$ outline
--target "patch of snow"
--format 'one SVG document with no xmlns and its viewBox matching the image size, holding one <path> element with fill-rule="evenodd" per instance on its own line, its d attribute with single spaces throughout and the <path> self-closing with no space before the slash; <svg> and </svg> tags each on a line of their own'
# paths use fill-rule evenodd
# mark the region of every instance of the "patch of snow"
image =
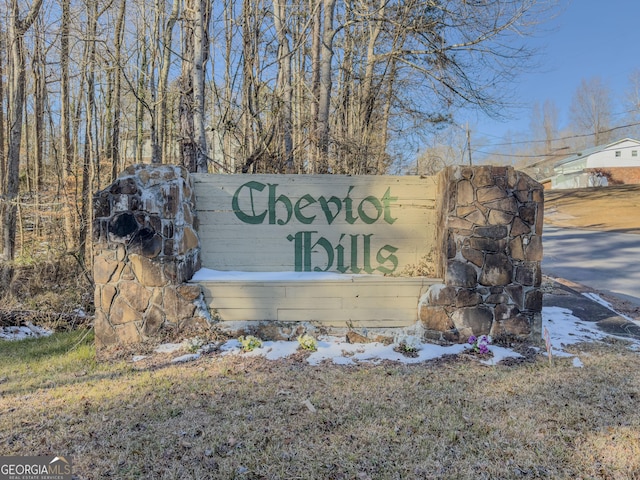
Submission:
<svg viewBox="0 0 640 480">
<path fill-rule="evenodd" d="M 18 326 L 0 327 L 0 339 L 14 341 L 23 340 L 29 338 L 36 338 L 50 336 L 53 332 L 53 331 L 28 323 L 27 323 L 23 326 Z"/>
<path fill-rule="evenodd" d="M 597 328 L 596 323 L 586 322 L 573 315 L 570 309 L 559 307 L 544 307 L 542 314 L 543 321 L 542 324 L 543 332 L 546 327 L 549 332 L 554 355 L 561 355 L 563 346 L 584 342 L 600 341 L 610 336 Z"/>
<path fill-rule="evenodd" d="M 628 316 L 616 311 L 612 305 L 597 294 L 592 292 L 583 292 L 582 295 L 599 304 L 610 310 L 626 320 L 630 321 L 635 322 L 635 320 Z"/>
<path fill-rule="evenodd" d="M 386 345 L 376 342 L 365 344 L 352 344 L 345 342 L 341 337 L 320 337 L 317 343 L 317 350 L 308 356 L 307 361 L 310 365 L 317 365 L 327 360 L 337 365 L 354 365 L 360 362 L 378 363 L 384 360 L 390 360 L 409 364 L 421 362 L 439 357 L 445 354 L 457 354 L 465 350 L 465 345 L 442 346 L 424 343 L 420 343 L 414 346 L 418 349 L 416 357 L 408 357 L 394 350 L 394 345 Z M 298 351 L 299 345 L 297 341 L 279 341 L 275 342 L 263 342 L 262 347 L 243 354 L 247 356 L 263 356 L 268 359 L 286 358 Z M 237 354 L 242 353 L 238 340 L 232 339 L 223 344 L 220 349 L 225 354 Z M 511 356 L 519 356 L 514 351 Z"/>
<path fill-rule="evenodd" d="M 220 346 L 220 351 L 224 353 L 222 354 L 229 353 L 238 353 L 238 351 L 241 347 L 241 346 L 240 342 L 236 339 L 231 339 L 226 342 Z"/>
<path fill-rule="evenodd" d="M 293 272 L 289 271 L 277 272 L 222 271 L 205 268 L 201 268 L 192 277 L 191 282 L 196 283 L 206 281 L 307 281 L 330 280 L 343 280 L 346 278 L 364 276 L 366 275 L 348 275 L 332 272 Z"/>
<path fill-rule="evenodd" d="M 492 357 L 486 359 L 480 360 L 480 364 L 481 363 L 492 366 L 497 364 L 501 361 L 507 358 L 519 358 L 523 356 L 516 352 L 511 349 L 506 348 L 497 346 L 489 345 L 489 349 L 493 355 Z"/>
<path fill-rule="evenodd" d="M 583 342 L 588 342 L 601 341 L 607 338 L 618 338 L 630 342 L 629 349 L 633 351 L 640 351 L 640 342 L 629 338 L 617 337 L 606 333 L 600 330 L 595 323 L 590 322 L 586 322 L 574 316 L 571 310 L 559 307 L 544 307 L 542 313 L 543 323 L 541 328 L 548 330 L 551 342 L 552 355 L 559 357 L 573 357 L 573 365 L 578 368 L 583 366 L 582 361 L 576 356 L 563 350 L 565 346 L 571 345 Z M 609 308 L 616 313 L 606 301 L 599 299 Z M 595 301 L 597 295 L 588 297 Z"/>
<path fill-rule="evenodd" d="M 154 352 L 157 353 L 174 353 L 178 351 L 182 350 L 183 346 L 182 344 L 176 343 L 165 343 L 167 344 L 162 344 L 155 348 Z"/>
<path fill-rule="evenodd" d="M 449 354 L 460 354 L 470 347 L 466 344 L 458 344 L 446 346 L 420 342 L 416 337 L 404 335 L 397 338 L 395 344 L 385 345 L 381 343 L 353 344 L 347 343 L 343 337 L 323 336 L 318 338 L 317 349 L 307 357 L 307 362 L 312 365 L 317 365 L 324 361 L 329 361 L 336 365 L 355 365 L 361 362 L 379 363 L 386 360 L 409 364 L 419 363 Z M 598 329 L 594 323 L 585 322 L 572 314 L 571 310 L 558 307 L 544 307 L 542 312 L 543 330 L 548 329 L 553 356 L 572 358 L 573 365 L 577 368 L 584 366 L 580 358 L 563 350 L 566 346 L 582 342 L 600 341 L 611 336 Z M 235 339 L 230 339 L 219 348 L 223 355 L 242 354 L 248 356 L 261 356 L 271 360 L 286 358 L 299 350 L 298 341 L 264 341 L 261 347 L 249 352 L 242 352 L 240 343 Z M 494 345 L 490 345 L 489 348 L 493 356 L 479 361 L 485 365 L 495 365 L 507 358 L 519 358 L 520 354 L 509 348 Z M 416 356 L 411 358 L 393 349 L 402 341 L 416 349 Z M 640 342 L 634 341 L 629 347 L 634 350 L 640 349 Z M 538 349 L 542 355 L 545 351 Z"/>
<path fill-rule="evenodd" d="M 194 361 L 200 358 L 201 354 L 197 353 L 193 353 L 191 354 L 187 354 L 171 359 L 171 363 L 175 364 L 180 363 L 184 363 L 192 361 Z"/>
</svg>

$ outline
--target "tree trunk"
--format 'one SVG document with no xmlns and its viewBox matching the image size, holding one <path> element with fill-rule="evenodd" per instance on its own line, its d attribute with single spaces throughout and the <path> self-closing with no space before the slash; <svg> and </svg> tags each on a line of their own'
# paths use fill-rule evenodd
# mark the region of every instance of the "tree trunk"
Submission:
<svg viewBox="0 0 640 480">
<path fill-rule="evenodd" d="M 98 16 L 97 3 L 90 0 L 87 4 L 87 17 L 88 25 L 87 40 L 89 44 L 87 67 L 87 88 L 85 133 L 82 174 L 81 209 L 81 218 L 79 234 L 79 244 L 78 259 L 85 264 L 91 264 L 91 249 L 87 242 L 91 237 L 92 210 L 91 206 L 92 176 L 94 159 L 93 147 L 96 140 L 93 134 L 93 125 L 95 113 L 95 83 L 96 61 L 96 37 Z"/>
<path fill-rule="evenodd" d="M 311 94 L 310 117 L 311 115 L 310 127 L 311 153 L 310 158 L 311 162 L 310 169 L 311 173 L 319 173 L 320 142 L 319 109 L 320 87 L 321 36 L 322 34 L 322 0 L 311 0 L 312 25 L 311 64 Z"/>
<path fill-rule="evenodd" d="M 197 169 L 197 159 L 196 154 L 197 146 L 194 139 L 195 135 L 193 107 L 194 103 L 193 75 L 194 43 L 194 39 L 193 2 L 198 0 L 187 0 L 183 17 L 183 39 L 181 76 L 179 81 L 180 89 L 179 111 L 180 133 L 180 153 L 182 165 L 190 172 L 195 172 Z"/>
<path fill-rule="evenodd" d="M 282 132 L 282 145 L 285 168 L 286 173 L 293 173 L 294 169 L 292 132 L 292 103 L 291 48 L 287 34 L 286 17 L 286 0 L 273 0 L 274 16 L 274 24 L 278 41 L 278 69 L 277 90 L 279 107 L 277 113 Z"/>
<path fill-rule="evenodd" d="M 8 35 L 10 47 L 10 66 L 8 74 L 9 94 L 9 131 L 5 196 L 3 210 L 2 221 L 4 238 L 2 239 L 3 257 L 7 260 L 13 260 L 15 256 L 15 243 L 18 195 L 19 191 L 19 172 L 23 117 L 25 98 L 26 64 L 24 49 L 24 36 L 26 32 L 34 22 L 43 0 L 35 0 L 25 18 L 20 19 L 18 0 L 12 0 L 10 5 Z"/>
<path fill-rule="evenodd" d="M 320 86 L 318 102 L 318 118 L 317 122 L 318 134 L 318 158 L 317 173 L 329 173 L 329 151 L 330 129 L 329 120 L 332 80 L 333 40 L 335 33 L 333 26 L 333 17 L 336 0 L 323 0 L 324 15 L 322 41 L 320 68 Z"/>
<path fill-rule="evenodd" d="M 144 116 L 146 92 L 146 77 L 148 69 L 148 46 L 144 34 L 137 40 L 140 47 L 139 55 L 141 56 L 139 63 L 138 80 L 136 88 L 136 115 L 135 119 L 136 133 L 136 153 L 135 155 L 136 163 L 140 164 L 143 163 L 143 149 L 145 140 L 144 121 Z"/>
<path fill-rule="evenodd" d="M 158 141 L 161 147 L 161 158 L 159 163 L 167 163 L 169 159 L 168 124 L 169 119 L 167 111 L 168 97 L 168 79 L 172 53 L 173 29 L 178 18 L 180 2 L 179 0 L 174 0 L 171 12 L 167 20 L 163 34 L 162 59 L 162 63 L 159 78 L 158 90 L 159 100 L 159 111 L 156 117 L 157 121 Z"/>
<path fill-rule="evenodd" d="M 208 25 L 210 6 L 209 0 L 195 0 L 195 7 L 193 53 L 194 57 L 193 68 L 194 107 L 193 108 L 195 133 L 196 157 L 196 171 L 202 173 L 208 172 L 208 163 L 207 146 L 205 128 L 205 69 L 208 58 Z"/>
<path fill-rule="evenodd" d="M 120 167 L 120 139 L 121 103 L 121 95 L 122 71 L 123 67 L 122 62 L 122 47 L 126 6 L 126 0 L 120 0 L 118 15 L 115 26 L 114 39 L 114 54 L 113 89 L 111 106 L 110 131 L 106 134 L 109 136 L 108 141 L 107 157 L 111 163 L 111 182 L 115 181 L 118 175 Z"/>
<path fill-rule="evenodd" d="M 60 42 L 60 117 L 60 131 L 61 137 L 60 148 L 62 163 L 62 181 L 63 201 L 62 214 L 64 218 L 64 238 L 67 249 L 74 249 L 76 241 L 74 225 L 78 225 L 74 220 L 76 210 L 73 206 L 75 198 L 73 186 L 74 182 L 73 173 L 73 153 L 71 141 L 71 112 L 69 78 L 69 41 L 70 19 L 70 0 L 62 0 L 62 8 Z"/>
<path fill-rule="evenodd" d="M 34 48 L 32 60 L 32 69 L 34 81 L 34 122 L 35 126 L 34 163 L 34 178 L 32 190 L 33 194 L 35 215 L 34 216 L 34 233 L 36 237 L 36 242 L 40 234 L 40 195 L 43 185 L 44 130 L 45 132 L 44 119 L 44 108 L 46 96 L 45 71 L 45 57 L 43 49 L 42 41 L 44 34 L 40 19 L 35 22 L 36 33 L 34 37 Z"/>
<path fill-rule="evenodd" d="M 5 235 L 4 227 L 5 211 L 6 205 L 4 201 L 6 192 L 6 175 L 7 167 L 6 163 L 5 134 L 4 99 L 4 83 L 2 79 L 4 78 L 4 67 L 3 62 L 5 51 L 5 46 L 4 37 L 0 34 L 0 239 L 3 243 L 0 243 L 0 258 L 4 257 L 2 256 Z"/>
</svg>

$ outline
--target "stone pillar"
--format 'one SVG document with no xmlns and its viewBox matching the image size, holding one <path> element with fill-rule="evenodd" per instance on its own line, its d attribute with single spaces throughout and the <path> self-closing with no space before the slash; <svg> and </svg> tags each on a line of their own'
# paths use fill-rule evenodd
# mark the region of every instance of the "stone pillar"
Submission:
<svg viewBox="0 0 640 480">
<path fill-rule="evenodd" d="M 489 334 L 495 337 L 501 336 L 536 339 L 540 337 L 542 304 L 541 277 L 543 212 L 544 200 L 543 187 L 525 174 L 510 167 L 483 166 L 477 167 L 453 166 L 446 169 L 440 176 L 441 196 L 440 244 L 442 248 L 439 269 L 444 278 L 444 284 L 433 285 L 420 301 L 420 317 L 428 338 L 456 342 L 466 341 L 469 336 Z"/>
<path fill-rule="evenodd" d="M 170 165 L 136 165 L 126 169 L 114 183 L 94 196 L 94 221 L 93 226 L 94 260 L 93 274 L 95 285 L 95 334 L 97 347 L 118 343 L 135 343 L 158 334 L 164 329 L 171 329 L 176 332 L 192 329 L 208 328 L 210 319 L 199 285 L 186 283 L 200 267 L 200 247 L 198 237 L 194 195 L 189 174 L 183 167 Z"/>
</svg>

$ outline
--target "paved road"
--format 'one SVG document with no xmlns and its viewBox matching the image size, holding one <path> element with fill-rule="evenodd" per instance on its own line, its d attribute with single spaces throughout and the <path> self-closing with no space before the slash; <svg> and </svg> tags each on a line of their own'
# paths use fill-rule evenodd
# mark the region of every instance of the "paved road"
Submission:
<svg viewBox="0 0 640 480">
<path fill-rule="evenodd" d="M 543 273 L 550 276 L 563 278 L 621 298 L 640 306 L 640 235 L 630 234 L 559 228 L 545 225 L 543 235 L 544 257 L 542 264 Z"/>
</svg>

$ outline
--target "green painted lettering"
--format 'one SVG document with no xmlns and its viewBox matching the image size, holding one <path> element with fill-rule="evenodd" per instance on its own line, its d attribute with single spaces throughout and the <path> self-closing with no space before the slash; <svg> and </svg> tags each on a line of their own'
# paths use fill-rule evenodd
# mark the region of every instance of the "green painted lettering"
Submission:
<svg viewBox="0 0 640 480">
<path fill-rule="evenodd" d="M 295 236 L 291 234 L 287 236 L 287 240 L 294 241 L 294 259 L 295 271 L 302 271 L 303 256 L 302 245 L 302 232 L 296 232 Z"/>
<path fill-rule="evenodd" d="M 376 197 L 372 196 L 368 196 L 361 201 L 358 207 L 358 213 L 360 217 L 365 224 L 373 224 L 379 219 L 383 212 L 383 208 L 381 203 Z M 377 216 L 371 218 L 365 211 L 365 202 L 370 203 L 375 208 L 377 212 Z"/>
<path fill-rule="evenodd" d="M 357 266 L 358 260 L 358 234 L 354 235 L 350 235 L 351 239 L 351 263 L 350 268 L 353 273 L 360 273 L 361 269 Z"/>
<path fill-rule="evenodd" d="M 324 237 L 320 237 L 317 242 L 313 244 L 312 249 L 318 246 L 322 247 L 326 251 L 327 257 L 326 268 L 323 269 L 317 266 L 312 270 L 317 271 L 329 271 L 333 265 L 334 255 L 333 247 L 331 243 Z"/>
<path fill-rule="evenodd" d="M 311 256 L 312 252 L 311 241 L 311 237 L 313 233 L 318 233 L 315 231 L 306 231 L 302 232 L 303 237 L 303 271 L 311 271 Z"/>
<path fill-rule="evenodd" d="M 260 192 L 265 188 L 264 184 L 254 181 L 250 181 L 240 186 L 235 192 L 232 199 L 232 209 L 237 218 L 244 223 L 251 224 L 262 224 L 267 213 L 267 210 L 259 214 L 255 214 L 255 208 L 253 195 L 253 191 L 256 190 Z M 239 197 L 242 189 L 246 187 L 249 191 L 251 210 L 251 216 L 242 210 L 239 204 Z"/>
<path fill-rule="evenodd" d="M 338 244 L 335 248 L 337 255 L 337 264 L 336 269 L 341 273 L 345 273 L 348 269 L 344 262 L 344 246 L 340 243 L 345 236 L 345 234 L 341 234 Z"/>
<path fill-rule="evenodd" d="M 328 224 L 331 225 L 340 212 L 342 207 L 342 203 L 340 199 L 335 196 L 331 196 L 328 200 L 323 196 L 318 199 L 325 216 Z M 334 214 L 329 206 L 329 203 L 333 203 L 337 208 Z"/>
<path fill-rule="evenodd" d="M 386 275 L 394 272 L 398 265 L 398 260 L 394 253 L 399 249 L 390 245 L 384 245 L 378 252 L 376 256 L 376 261 L 380 264 L 377 268 L 377 270 Z M 390 261 L 393 266 L 392 268 L 385 267 L 384 264 Z M 390 252 L 385 256 L 382 252 L 384 251 Z"/>
<path fill-rule="evenodd" d="M 382 201 L 384 208 L 384 219 L 387 223 L 392 224 L 398 219 L 391 216 L 390 206 L 392 202 L 395 202 L 399 197 L 391 197 L 390 191 L 390 187 L 388 187 L 383 197 L 382 196 Z"/>
<path fill-rule="evenodd" d="M 345 206 L 346 215 L 346 219 L 347 223 L 351 224 L 355 223 L 358 217 L 353 217 L 352 212 L 352 200 L 349 195 L 354 186 L 350 186 L 348 190 L 347 196 L 344 198 L 343 202 Z"/>
<path fill-rule="evenodd" d="M 294 213 L 296 218 L 300 223 L 305 224 L 311 224 L 316 219 L 316 215 L 309 217 L 304 216 L 302 212 L 303 209 L 317 202 L 310 194 L 304 194 L 296 203 L 294 209 Z"/>
<path fill-rule="evenodd" d="M 363 235 L 364 239 L 363 254 L 364 269 L 366 273 L 371 274 L 375 270 L 371 266 L 371 238 L 373 234 L 369 234 L 367 235 Z"/>
<path fill-rule="evenodd" d="M 279 184 L 269 184 L 269 205 L 268 209 L 269 215 L 269 224 L 276 224 L 276 207 L 278 203 L 282 203 L 282 204 L 286 210 L 287 214 L 286 220 L 277 219 L 277 225 L 286 225 L 291 218 L 292 214 L 292 204 L 289 198 L 285 195 L 281 195 L 276 198 L 276 189 Z"/>
</svg>

